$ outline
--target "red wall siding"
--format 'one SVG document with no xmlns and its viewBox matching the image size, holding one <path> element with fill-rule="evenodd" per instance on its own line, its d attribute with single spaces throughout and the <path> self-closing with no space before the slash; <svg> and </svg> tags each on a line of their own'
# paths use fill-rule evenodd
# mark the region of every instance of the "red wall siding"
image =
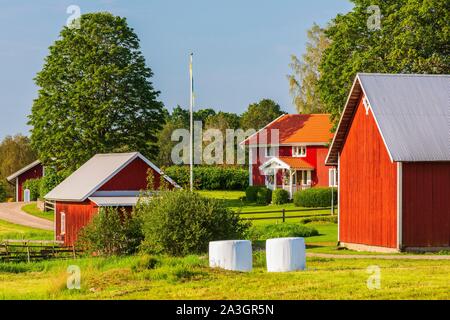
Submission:
<svg viewBox="0 0 450 320">
<path fill-rule="evenodd" d="M 436 163 L 403 163 L 402 176 L 403 174 L 403 216 L 402 220 L 403 232 L 403 245 L 411 247 L 450 247 L 450 162 Z"/>
<path fill-rule="evenodd" d="M 340 241 L 347 243 L 353 243 L 394 248 L 398 245 L 396 240 L 397 232 L 397 164 L 391 161 L 371 112 L 367 116 L 361 99 L 356 112 L 341 153 L 340 164 L 340 221 L 339 225 L 340 231 Z"/>
<path fill-rule="evenodd" d="M 21 202 L 22 200 L 23 202 L 24 198 L 23 192 L 24 190 L 23 185 L 26 180 L 33 179 L 37 179 L 42 177 L 43 175 L 43 165 L 39 164 L 29 170 L 18 176 L 18 197 L 17 201 Z"/>
<path fill-rule="evenodd" d="M 147 171 L 150 167 L 142 159 L 138 158 L 130 163 L 112 178 L 102 186 L 99 189 L 99 191 L 113 191 L 124 190 L 126 191 L 143 190 L 147 188 Z M 159 188 L 160 180 L 160 176 L 155 170 L 151 169 L 154 174 L 154 181 L 155 189 Z"/>
<path fill-rule="evenodd" d="M 65 245 L 72 245 L 76 242 L 79 232 L 84 226 L 88 224 L 92 217 L 98 212 L 98 208 L 89 200 L 85 200 L 87 201 L 81 203 L 69 202 L 56 202 L 55 226 L 56 230 L 55 229 L 56 240 L 63 240 Z M 61 237 L 61 212 L 65 212 L 66 226 L 66 232 L 65 236 Z"/>
<path fill-rule="evenodd" d="M 328 179 L 328 168 L 325 164 L 325 159 L 327 155 L 328 151 L 328 147 L 322 146 L 307 146 L 307 152 L 306 157 L 302 158 L 303 159 L 310 164 L 316 168 L 312 173 L 311 177 L 312 181 L 312 186 L 317 186 L 328 187 L 329 184 Z M 253 151 L 252 158 L 258 160 L 256 164 L 253 164 L 253 172 L 252 177 L 253 185 L 265 185 L 265 179 L 259 170 L 259 168 L 262 164 L 268 160 L 268 157 L 262 156 L 257 151 Z M 292 146 L 281 146 L 279 149 L 279 156 L 292 156 Z M 280 171 L 277 176 L 277 182 L 280 186 L 282 183 L 282 176 Z M 256 148 L 251 150 L 257 150 Z"/>
</svg>

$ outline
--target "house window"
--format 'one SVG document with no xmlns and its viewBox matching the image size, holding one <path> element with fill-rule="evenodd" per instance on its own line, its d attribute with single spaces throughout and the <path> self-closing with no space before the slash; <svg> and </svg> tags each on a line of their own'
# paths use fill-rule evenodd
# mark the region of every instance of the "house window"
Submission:
<svg viewBox="0 0 450 320">
<path fill-rule="evenodd" d="M 338 172 L 336 168 L 333 168 L 329 169 L 329 186 L 332 187 L 337 187 L 338 185 Z"/>
<path fill-rule="evenodd" d="M 293 146 L 292 149 L 292 153 L 293 157 L 306 157 L 306 146 Z"/>
<path fill-rule="evenodd" d="M 272 157 L 277 155 L 275 154 L 277 149 L 277 147 L 269 146 L 265 148 L 265 156 L 268 157 Z"/>
<path fill-rule="evenodd" d="M 64 212 L 61 212 L 61 219 L 60 224 L 61 222 L 60 229 L 60 234 L 63 235 L 65 234 L 66 230 L 66 216 Z"/>
</svg>

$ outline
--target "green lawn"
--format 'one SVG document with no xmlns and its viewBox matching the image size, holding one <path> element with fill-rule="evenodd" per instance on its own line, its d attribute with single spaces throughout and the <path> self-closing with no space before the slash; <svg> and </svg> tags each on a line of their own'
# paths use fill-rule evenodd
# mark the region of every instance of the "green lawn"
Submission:
<svg viewBox="0 0 450 320">
<path fill-rule="evenodd" d="M 42 230 L 19 225 L 10 223 L 2 220 L 0 220 L 0 240 L 10 239 L 14 239 L 14 240 L 18 239 L 37 240 L 53 240 L 53 231 Z"/>
<path fill-rule="evenodd" d="M 54 220 L 54 213 L 53 211 L 45 212 L 40 211 L 37 207 L 37 204 L 35 203 L 32 203 L 25 205 L 21 208 L 22 210 L 23 211 L 29 214 L 34 216 L 52 221 Z"/>
<path fill-rule="evenodd" d="M 146 269 L 146 259 L 135 256 L 120 258 L 90 258 L 33 263 L 5 264 L 0 263 L 0 298 L 7 299 L 450 299 L 448 288 L 448 276 L 450 272 L 450 262 L 429 260 L 399 260 L 391 261 L 372 259 L 351 259 L 350 260 L 307 258 L 307 270 L 287 273 L 266 273 L 265 268 L 265 258 L 262 251 L 254 255 L 254 271 L 247 273 L 233 272 L 208 268 L 206 257 L 191 256 L 183 258 L 172 258 L 156 257 L 160 262 L 152 269 Z M 81 271 L 81 290 L 68 290 L 66 286 L 68 265 L 78 265 Z M 367 268 L 374 265 L 380 267 L 381 277 L 380 288 L 370 290 L 367 286 L 369 275 Z"/>
</svg>

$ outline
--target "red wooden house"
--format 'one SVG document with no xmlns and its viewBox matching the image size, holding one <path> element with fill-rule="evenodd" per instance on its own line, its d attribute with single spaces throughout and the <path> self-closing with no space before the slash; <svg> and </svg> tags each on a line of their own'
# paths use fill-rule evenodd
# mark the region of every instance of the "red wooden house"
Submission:
<svg viewBox="0 0 450 320">
<path fill-rule="evenodd" d="M 332 167 L 325 167 L 325 158 L 328 152 L 328 145 L 332 139 L 330 115 L 324 114 L 286 114 L 278 118 L 241 143 L 249 147 L 249 159 L 250 185 L 265 185 L 271 189 L 282 188 L 287 190 L 292 195 L 297 190 L 318 186 L 328 187 L 336 184 L 335 174 L 336 170 Z"/>
<path fill-rule="evenodd" d="M 45 196 L 46 199 L 55 201 L 55 236 L 57 241 L 63 241 L 65 245 L 73 245 L 81 228 L 85 226 L 98 211 L 99 207 L 111 207 L 130 208 L 136 205 L 140 191 L 147 189 L 147 178 L 149 169 L 153 172 L 155 190 L 159 187 L 161 172 L 159 168 L 139 153 L 129 153 L 97 154 L 83 165 L 54 189 Z M 164 177 L 173 187 L 179 187 L 173 180 L 166 176 Z"/>
<path fill-rule="evenodd" d="M 29 191 L 24 190 L 23 185 L 26 180 L 33 179 L 38 179 L 44 176 L 44 169 L 40 161 L 38 160 L 34 162 L 19 170 L 8 177 L 7 176 L 8 183 L 15 185 L 15 198 L 16 202 L 29 201 L 29 197 L 30 195 Z"/>
<path fill-rule="evenodd" d="M 339 191 L 339 241 L 342 245 L 357 249 L 391 251 L 424 249 L 429 250 L 450 248 L 450 75 L 414 75 L 358 74 L 350 93 L 326 161 L 327 165 L 338 165 Z"/>
</svg>

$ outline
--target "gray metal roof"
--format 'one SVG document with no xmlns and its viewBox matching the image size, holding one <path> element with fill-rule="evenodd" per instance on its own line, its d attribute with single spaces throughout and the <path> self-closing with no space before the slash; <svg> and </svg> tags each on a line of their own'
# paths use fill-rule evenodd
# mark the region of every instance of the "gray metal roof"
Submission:
<svg viewBox="0 0 450 320">
<path fill-rule="evenodd" d="M 450 75 L 434 75 L 378 74 L 368 74 L 362 73 L 357 75 L 352 91 L 357 91 L 361 89 L 369 103 L 371 109 L 392 161 L 404 162 L 431 161 L 450 161 Z M 327 164 L 335 164 L 337 149 L 341 148 L 343 142 L 341 138 L 343 131 L 347 131 L 349 125 L 348 116 L 353 113 L 352 110 L 344 110 L 336 135 L 340 137 L 336 147 L 333 143 L 327 158 Z M 356 108 L 354 98 L 351 92 L 345 109 Z"/>
<path fill-rule="evenodd" d="M 95 203 L 97 206 L 102 207 L 125 207 L 136 206 L 137 203 L 139 199 L 139 197 L 89 197 L 88 199 Z"/>
<path fill-rule="evenodd" d="M 131 153 L 122 153 L 100 154 L 95 155 L 45 196 L 45 199 L 51 200 L 68 201 L 81 202 L 85 200 L 95 192 L 105 183 L 131 162 L 138 157 L 148 164 L 152 168 L 157 172 L 161 173 L 160 169 L 138 152 Z M 166 176 L 165 179 L 176 187 L 179 187 L 173 180 Z"/>
</svg>

